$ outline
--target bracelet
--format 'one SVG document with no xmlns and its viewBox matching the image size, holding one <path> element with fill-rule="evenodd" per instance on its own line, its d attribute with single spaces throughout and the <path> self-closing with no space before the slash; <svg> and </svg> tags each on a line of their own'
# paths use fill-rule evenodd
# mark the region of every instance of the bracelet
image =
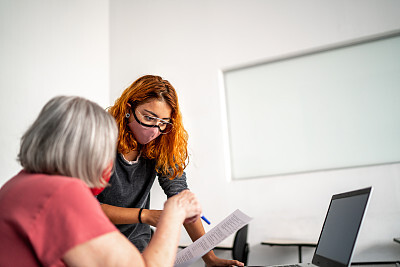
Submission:
<svg viewBox="0 0 400 267">
<path fill-rule="evenodd" d="M 139 223 L 143 224 L 142 220 L 141 219 L 141 214 L 144 208 L 140 208 L 138 215 L 138 219 Z"/>
</svg>

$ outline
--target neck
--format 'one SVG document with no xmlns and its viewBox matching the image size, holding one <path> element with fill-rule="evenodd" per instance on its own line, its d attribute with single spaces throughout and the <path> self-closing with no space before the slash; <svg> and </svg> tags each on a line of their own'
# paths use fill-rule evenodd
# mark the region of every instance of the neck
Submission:
<svg viewBox="0 0 400 267">
<path fill-rule="evenodd" d="M 138 151 L 134 150 L 136 151 L 131 151 L 125 154 L 123 154 L 125 159 L 129 161 L 133 161 L 137 160 L 138 154 L 139 156 L 139 151 Z"/>
</svg>

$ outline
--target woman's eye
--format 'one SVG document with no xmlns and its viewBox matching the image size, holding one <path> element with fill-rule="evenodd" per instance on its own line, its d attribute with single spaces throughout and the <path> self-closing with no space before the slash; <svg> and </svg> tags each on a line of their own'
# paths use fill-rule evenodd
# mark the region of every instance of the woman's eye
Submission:
<svg viewBox="0 0 400 267">
<path fill-rule="evenodd" d="M 145 114 L 144 118 L 148 121 L 155 121 L 155 118 L 154 118 L 150 116 L 146 116 Z"/>
</svg>

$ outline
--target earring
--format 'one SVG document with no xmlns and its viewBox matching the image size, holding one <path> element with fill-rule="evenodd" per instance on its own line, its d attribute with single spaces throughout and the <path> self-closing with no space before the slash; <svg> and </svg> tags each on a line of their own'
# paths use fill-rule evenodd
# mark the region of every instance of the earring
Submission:
<svg viewBox="0 0 400 267">
<path fill-rule="evenodd" d="M 130 113 L 126 113 L 125 117 L 128 119 L 130 117 Z"/>
</svg>

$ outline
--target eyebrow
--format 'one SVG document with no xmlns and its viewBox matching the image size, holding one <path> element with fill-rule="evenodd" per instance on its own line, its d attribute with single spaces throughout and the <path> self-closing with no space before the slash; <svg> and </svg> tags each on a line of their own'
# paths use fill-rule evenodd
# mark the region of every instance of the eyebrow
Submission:
<svg viewBox="0 0 400 267">
<path fill-rule="evenodd" d="M 159 118 L 159 116 L 153 112 L 149 110 L 145 109 L 143 110 L 149 113 L 154 116 L 154 117 Z M 160 119 L 167 120 L 171 120 L 171 118 L 162 118 Z"/>
</svg>

